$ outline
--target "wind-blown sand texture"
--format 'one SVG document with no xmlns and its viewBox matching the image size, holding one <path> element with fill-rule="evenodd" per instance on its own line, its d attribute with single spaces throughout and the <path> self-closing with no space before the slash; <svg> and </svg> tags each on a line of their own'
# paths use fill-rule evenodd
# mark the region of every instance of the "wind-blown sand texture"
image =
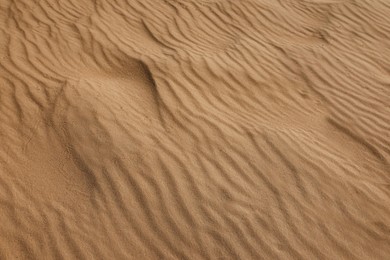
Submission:
<svg viewBox="0 0 390 260">
<path fill-rule="evenodd" d="M 386 0 L 58 0 L 0 0 L 0 259 L 390 259 L 390 2 Z"/>
</svg>

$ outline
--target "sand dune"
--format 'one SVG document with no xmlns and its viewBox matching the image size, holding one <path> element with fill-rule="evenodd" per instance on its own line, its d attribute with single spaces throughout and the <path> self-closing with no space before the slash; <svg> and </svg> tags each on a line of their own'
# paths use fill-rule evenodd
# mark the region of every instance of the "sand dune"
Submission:
<svg viewBox="0 0 390 260">
<path fill-rule="evenodd" d="M 0 259 L 390 259 L 390 3 L 385 0 L 159 0 L 0 0 Z"/>
</svg>

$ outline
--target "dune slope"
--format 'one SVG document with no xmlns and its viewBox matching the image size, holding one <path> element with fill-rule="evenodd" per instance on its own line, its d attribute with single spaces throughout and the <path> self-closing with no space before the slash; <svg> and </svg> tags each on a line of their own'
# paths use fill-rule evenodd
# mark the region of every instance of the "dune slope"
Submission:
<svg viewBox="0 0 390 260">
<path fill-rule="evenodd" d="M 99 0 L 0 0 L 0 259 L 390 259 L 390 3 L 385 0 Z"/>
</svg>

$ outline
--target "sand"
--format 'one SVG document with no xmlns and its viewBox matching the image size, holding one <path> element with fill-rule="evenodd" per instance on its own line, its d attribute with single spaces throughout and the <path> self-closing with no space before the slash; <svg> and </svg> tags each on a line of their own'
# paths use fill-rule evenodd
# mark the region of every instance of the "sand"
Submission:
<svg viewBox="0 0 390 260">
<path fill-rule="evenodd" d="M 390 259 L 390 2 L 386 0 L 77 0 L 0 0 L 0 259 Z"/>
</svg>

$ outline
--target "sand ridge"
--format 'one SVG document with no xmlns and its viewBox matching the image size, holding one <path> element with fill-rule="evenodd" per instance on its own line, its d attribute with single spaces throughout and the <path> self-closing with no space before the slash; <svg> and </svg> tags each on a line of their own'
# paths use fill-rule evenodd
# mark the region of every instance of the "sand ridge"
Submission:
<svg viewBox="0 0 390 260">
<path fill-rule="evenodd" d="M 202 0 L 64 0 L 0 0 L 0 259 L 388 259 L 390 255 L 390 58 L 390 4 L 384 0 L 320 0 Z"/>
</svg>

